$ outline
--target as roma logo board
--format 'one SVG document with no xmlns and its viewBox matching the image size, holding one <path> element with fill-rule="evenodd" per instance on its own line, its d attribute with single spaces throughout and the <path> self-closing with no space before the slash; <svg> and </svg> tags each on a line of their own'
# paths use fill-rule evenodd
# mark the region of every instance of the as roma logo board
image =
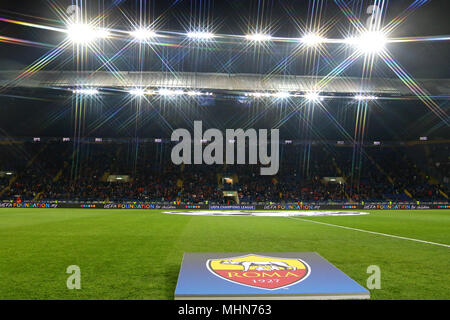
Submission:
<svg viewBox="0 0 450 320">
<path fill-rule="evenodd" d="M 302 253 L 294 252 L 279 252 L 259 253 L 185 253 L 183 259 L 175 292 L 175 300 L 208 299 L 262 299 L 266 300 L 271 299 L 370 299 L 370 292 L 318 254 L 311 252 Z"/>
<path fill-rule="evenodd" d="M 259 255 L 246 255 L 238 257 L 227 257 L 219 259 L 211 259 L 207 261 L 207 267 L 210 272 L 225 280 L 244 285 L 268 290 L 272 290 L 290 286 L 299 282 L 306 278 L 309 273 L 309 268 L 307 264 L 299 259 L 291 259 L 276 257 L 271 257 Z"/>
</svg>

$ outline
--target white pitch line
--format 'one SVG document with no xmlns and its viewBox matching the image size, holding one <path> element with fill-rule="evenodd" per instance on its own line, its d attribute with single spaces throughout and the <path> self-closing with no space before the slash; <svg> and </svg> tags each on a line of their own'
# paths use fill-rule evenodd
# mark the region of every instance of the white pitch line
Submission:
<svg viewBox="0 0 450 320">
<path fill-rule="evenodd" d="M 335 227 L 345 229 L 362 232 L 378 235 L 394 238 L 412 241 L 423 243 L 440 246 L 449 248 L 450 246 L 450 245 L 438 243 L 422 240 L 393 235 L 382 233 L 376 232 L 360 229 L 337 225 L 321 222 L 310 220 L 299 218 L 291 217 L 287 217 L 291 219 L 304 221 L 323 225 Z"/>
</svg>

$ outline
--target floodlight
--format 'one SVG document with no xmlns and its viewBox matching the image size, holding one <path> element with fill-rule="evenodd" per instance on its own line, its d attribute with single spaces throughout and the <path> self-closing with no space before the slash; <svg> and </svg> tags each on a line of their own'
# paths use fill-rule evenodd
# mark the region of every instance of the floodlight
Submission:
<svg viewBox="0 0 450 320">
<path fill-rule="evenodd" d="M 386 36 L 383 32 L 379 31 L 368 31 L 364 32 L 358 37 L 347 38 L 345 42 L 346 43 L 353 46 L 357 48 L 360 52 L 368 54 L 373 53 L 378 53 L 382 51 L 385 47 L 387 40 Z"/>
<path fill-rule="evenodd" d="M 85 24 L 72 24 L 68 27 L 67 31 L 69 39 L 73 42 L 78 44 L 89 43 L 95 40 L 95 38 L 96 38 L 94 29 L 89 25 Z"/>
<path fill-rule="evenodd" d="M 141 97 L 145 95 L 146 91 L 144 89 L 140 88 L 135 88 L 130 90 L 129 89 L 129 94 L 135 96 Z"/>
<path fill-rule="evenodd" d="M 266 34 L 255 33 L 253 34 L 249 34 L 245 36 L 246 39 L 251 41 L 258 42 L 268 41 L 272 39 L 272 37 L 271 36 Z"/>
<path fill-rule="evenodd" d="M 301 42 L 302 42 L 306 45 L 312 47 L 314 47 L 324 42 L 324 38 L 317 34 L 313 33 L 310 33 L 301 38 Z"/>
<path fill-rule="evenodd" d="M 109 36 L 109 31 L 102 29 L 97 29 L 92 26 L 88 24 L 72 24 L 68 26 L 67 33 L 68 37 L 73 43 L 80 44 L 87 44 L 92 42 L 97 39 L 106 38 Z"/>
<path fill-rule="evenodd" d="M 198 31 L 194 31 L 192 32 L 187 33 L 187 37 L 192 39 L 199 40 L 209 40 L 213 38 L 214 36 L 215 35 L 209 32 Z"/>
<path fill-rule="evenodd" d="M 157 35 L 154 31 L 145 29 L 146 28 L 139 28 L 141 29 L 137 29 L 131 32 L 130 31 L 130 35 L 139 41 L 143 41 L 156 37 Z"/>
<path fill-rule="evenodd" d="M 305 99 L 311 102 L 317 102 L 323 100 L 322 96 L 321 98 L 318 92 L 309 92 L 304 95 Z"/>
<path fill-rule="evenodd" d="M 99 91 L 96 89 L 88 88 L 84 88 L 86 89 L 77 89 L 73 90 L 74 95 L 75 94 L 88 95 L 95 95 L 99 94 Z"/>
</svg>

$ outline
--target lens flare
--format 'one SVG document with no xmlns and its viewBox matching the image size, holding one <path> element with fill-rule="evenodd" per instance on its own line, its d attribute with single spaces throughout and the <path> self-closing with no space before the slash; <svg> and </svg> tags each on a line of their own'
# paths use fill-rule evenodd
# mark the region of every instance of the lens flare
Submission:
<svg viewBox="0 0 450 320">
<path fill-rule="evenodd" d="M 108 30 L 103 29 L 99 29 L 92 26 L 88 24 L 72 24 L 68 26 L 66 33 L 67 32 L 68 37 L 73 43 L 78 44 L 88 44 L 94 42 L 95 40 L 107 38 L 110 34 Z"/>
</svg>

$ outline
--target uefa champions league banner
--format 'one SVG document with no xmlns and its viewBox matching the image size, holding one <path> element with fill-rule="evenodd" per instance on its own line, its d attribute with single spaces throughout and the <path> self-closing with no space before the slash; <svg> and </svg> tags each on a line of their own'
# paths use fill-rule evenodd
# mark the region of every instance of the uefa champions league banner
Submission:
<svg viewBox="0 0 450 320">
<path fill-rule="evenodd" d="M 208 207 L 211 210 L 255 210 L 255 206 L 253 205 L 212 205 Z"/>
</svg>

